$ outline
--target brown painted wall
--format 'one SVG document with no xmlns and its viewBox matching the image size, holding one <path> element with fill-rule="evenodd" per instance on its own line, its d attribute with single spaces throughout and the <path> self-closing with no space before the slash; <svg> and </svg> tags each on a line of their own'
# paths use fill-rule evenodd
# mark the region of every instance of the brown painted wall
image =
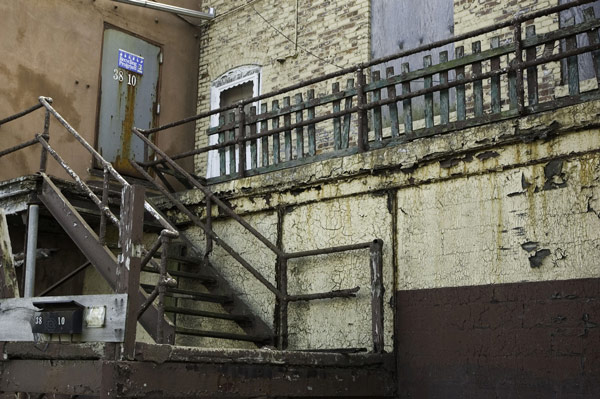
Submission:
<svg viewBox="0 0 600 399">
<path fill-rule="evenodd" d="M 164 55 L 159 93 L 161 107 L 160 122 L 165 123 L 194 114 L 197 94 L 198 29 L 171 14 L 105 0 L 28 0 L 24 1 L 0 0 L 0 112 L 0 119 L 36 104 L 38 95 L 52 96 L 56 109 L 91 143 L 95 143 L 97 113 L 99 98 L 101 56 L 104 25 L 110 24 L 161 45 Z M 38 111 L 33 115 L 0 127 L 0 150 L 31 138 L 43 128 L 43 112 Z M 52 143 L 75 169 L 85 177 L 87 168 L 91 166 L 91 157 L 63 130 L 57 128 L 56 122 L 51 131 Z M 28 150 L 0 159 L 0 180 L 35 172 L 38 166 L 39 149 Z M 169 131 L 158 139 L 161 148 L 171 153 L 187 150 L 194 145 L 194 125 Z M 200 10 L 200 0 L 170 0 L 171 4 Z M 55 174 L 59 172 L 55 162 L 51 161 L 50 173 Z"/>
<path fill-rule="evenodd" d="M 397 292 L 396 301 L 397 316 L 396 325 L 399 398 L 600 398 L 600 279 L 575 280 L 402 291 Z"/>
</svg>

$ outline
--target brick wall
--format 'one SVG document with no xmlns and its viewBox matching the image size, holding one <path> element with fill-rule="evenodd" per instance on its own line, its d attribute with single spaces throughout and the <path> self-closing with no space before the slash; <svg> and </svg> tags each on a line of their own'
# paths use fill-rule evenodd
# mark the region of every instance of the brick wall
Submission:
<svg viewBox="0 0 600 399">
<path fill-rule="evenodd" d="M 229 70 L 245 65 L 259 65 L 261 69 L 260 93 L 264 93 L 324 74 L 336 71 L 340 67 L 345 67 L 369 60 L 370 32 L 370 0 L 341 0 L 333 2 L 328 0 L 294 0 L 263 0 L 252 2 L 238 8 L 239 3 L 219 0 L 209 4 L 217 10 L 217 18 L 203 30 L 201 37 L 198 96 L 198 112 L 204 112 L 210 109 L 210 96 L 211 82 Z M 203 120 L 196 125 L 196 148 L 207 145 L 206 131 L 209 121 Z M 198 174 L 204 175 L 207 155 L 196 156 L 195 167 Z M 296 21 L 298 21 L 298 50 L 295 49 Z M 298 14 L 296 19 L 296 4 L 298 4 Z M 307 53 L 303 48 L 314 54 Z"/>
</svg>

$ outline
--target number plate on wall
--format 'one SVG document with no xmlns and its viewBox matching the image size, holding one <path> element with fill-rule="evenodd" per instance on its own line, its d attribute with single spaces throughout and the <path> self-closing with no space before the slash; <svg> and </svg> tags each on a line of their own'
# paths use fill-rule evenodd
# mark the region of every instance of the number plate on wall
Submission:
<svg viewBox="0 0 600 399">
<path fill-rule="evenodd" d="M 83 306 L 73 301 L 68 302 L 55 303 L 49 303 L 37 302 L 32 304 L 41 310 L 34 313 L 31 323 L 33 333 L 56 334 L 79 334 L 82 332 L 83 318 Z"/>
</svg>

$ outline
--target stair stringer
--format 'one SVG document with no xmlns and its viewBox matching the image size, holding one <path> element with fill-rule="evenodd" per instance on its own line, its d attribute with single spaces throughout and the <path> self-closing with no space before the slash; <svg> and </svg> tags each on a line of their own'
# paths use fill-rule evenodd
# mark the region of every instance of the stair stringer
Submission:
<svg viewBox="0 0 600 399">
<path fill-rule="evenodd" d="M 119 267 L 117 259 L 109 248 L 99 242 L 99 238 L 77 210 L 75 209 L 47 175 L 42 173 L 42 188 L 38 197 L 55 219 L 114 291 L 117 285 L 117 271 Z M 156 325 L 158 318 L 158 309 L 152 304 L 140 318 L 140 323 L 153 339 L 157 341 L 157 330 Z M 163 331 L 166 342 L 174 342 L 175 327 L 167 319 L 163 317 Z M 145 302 L 146 296 L 140 288 L 139 293 L 141 303 Z"/>
</svg>

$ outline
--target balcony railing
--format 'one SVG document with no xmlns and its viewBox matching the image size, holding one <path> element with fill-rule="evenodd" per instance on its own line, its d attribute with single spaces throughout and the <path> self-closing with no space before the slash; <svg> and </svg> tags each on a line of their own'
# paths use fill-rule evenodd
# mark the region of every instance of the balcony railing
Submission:
<svg viewBox="0 0 600 399">
<path fill-rule="evenodd" d="M 558 26 L 560 13 L 570 8 L 583 6 L 593 0 L 579 0 L 533 13 L 518 16 L 508 21 L 338 71 L 160 127 L 143 131 L 146 135 L 195 121 L 199 126 L 206 126 L 207 135 L 216 143 L 170 157 L 175 160 L 209 152 L 211 161 L 218 162 L 218 176 L 212 182 L 253 175 L 408 142 L 417 139 L 552 109 L 599 98 L 598 82 L 600 73 L 598 29 L 600 25 L 592 7 L 585 9 L 583 21 L 569 21 Z M 591 54 L 595 79 L 586 80 L 579 77 L 579 62 Z M 423 67 L 412 71 L 410 65 L 401 61 L 416 54 L 423 55 Z M 147 168 L 167 165 L 165 159 L 142 163 Z M 218 126 L 210 127 L 210 117 L 219 115 Z M 393 63 L 402 65 L 400 72 L 394 68 Z M 535 31 L 537 23 L 545 29 Z M 449 54 L 448 47 L 454 48 L 454 54 Z"/>
</svg>

